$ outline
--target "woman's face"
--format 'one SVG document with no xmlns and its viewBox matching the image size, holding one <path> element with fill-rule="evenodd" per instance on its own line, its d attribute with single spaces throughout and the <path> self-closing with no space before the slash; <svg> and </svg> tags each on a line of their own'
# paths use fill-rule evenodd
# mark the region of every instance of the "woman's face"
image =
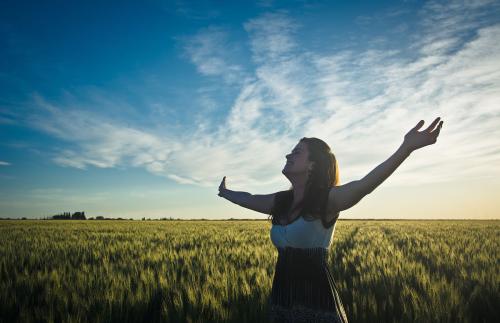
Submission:
<svg viewBox="0 0 500 323">
<path fill-rule="evenodd" d="M 306 142 L 300 141 L 293 149 L 291 153 L 286 155 L 287 162 L 284 167 L 282 172 L 283 174 L 288 173 L 305 173 L 307 174 L 309 167 L 311 163 L 308 158 L 309 154 Z"/>
</svg>

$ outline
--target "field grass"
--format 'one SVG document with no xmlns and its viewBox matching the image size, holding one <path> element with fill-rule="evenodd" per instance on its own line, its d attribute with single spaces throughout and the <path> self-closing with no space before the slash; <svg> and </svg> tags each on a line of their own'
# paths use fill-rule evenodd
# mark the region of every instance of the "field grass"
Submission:
<svg viewBox="0 0 500 323">
<path fill-rule="evenodd" d="M 0 321 L 45 322 L 111 322 L 202 322 L 213 321 L 236 322 L 265 322 L 277 253 L 269 238 L 270 222 L 262 221 L 0 221 Z M 330 268 L 335 279 L 350 322 L 500 322 L 500 264 L 499 249 L 500 221 L 360 221 L 338 220 L 330 253 Z"/>
</svg>

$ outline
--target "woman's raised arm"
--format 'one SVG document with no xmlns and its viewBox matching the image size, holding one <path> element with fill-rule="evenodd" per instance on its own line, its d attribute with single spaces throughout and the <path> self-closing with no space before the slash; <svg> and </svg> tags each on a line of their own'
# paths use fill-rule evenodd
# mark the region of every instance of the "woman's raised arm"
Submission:
<svg viewBox="0 0 500 323">
<path fill-rule="evenodd" d="M 219 187 L 219 191 L 218 195 L 234 203 L 246 208 L 262 213 L 266 214 L 270 214 L 272 208 L 274 204 L 274 199 L 275 193 L 262 195 L 252 194 L 247 192 L 237 191 L 233 191 L 226 188 L 225 181 L 226 176 L 224 176 L 222 181 Z"/>
<path fill-rule="evenodd" d="M 435 143 L 442 127 L 443 121 L 436 127 L 441 117 L 437 117 L 425 130 L 419 132 L 418 130 L 425 122 L 421 120 L 405 135 L 403 143 L 393 155 L 374 169 L 362 179 L 358 181 L 357 190 L 361 192 L 363 196 L 370 193 L 395 171 L 396 168 L 415 150 Z"/>
</svg>

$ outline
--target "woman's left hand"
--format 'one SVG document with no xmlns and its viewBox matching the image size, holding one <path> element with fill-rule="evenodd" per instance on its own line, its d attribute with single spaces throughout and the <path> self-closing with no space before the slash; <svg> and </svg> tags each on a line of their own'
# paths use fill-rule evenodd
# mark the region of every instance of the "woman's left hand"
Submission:
<svg viewBox="0 0 500 323">
<path fill-rule="evenodd" d="M 440 117 L 438 117 L 430 124 L 428 128 L 420 132 L 417 130 L 424 124 L 424 120 L 420 120 L 414 128 L 413 128 L 405 135 L 403 144 L 408 150 L 410 152 L 428 145 L 434 144 L 436 141 L 443 124 L 443 121 L 440 122 Z M 439 125 L 436 128 L 436 124 L 439 122 Z"/>
</svg>

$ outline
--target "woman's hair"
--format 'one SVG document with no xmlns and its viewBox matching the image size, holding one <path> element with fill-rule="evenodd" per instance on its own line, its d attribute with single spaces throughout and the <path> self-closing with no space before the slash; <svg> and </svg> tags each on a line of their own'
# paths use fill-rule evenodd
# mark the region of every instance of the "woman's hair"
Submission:
<svg viewBox="0 0 500 323">
<path fill-rule="evenodd" d="M 313 219 L 321 218 L 324 227 L 329 228 L 334 223 L 338 216 L 329 222 L 326 219 L 326 209 L 330 188 L 338 185 L 340 179 L 338 163 L 329 146 L 323 141 L 317 138 L 311 137 L 312 138 L 304 137 L 299 141 L 306 143 L 309 153 L 309 161 L 314 162 L 305 187 L 304 196 L 302 200 L 295 208 L 301 208 L 301 214 L 304 214 L 304 219 L 307 215 Z M 293 200 L 293 185 L 289 190 L 277 192 L 275 196 L 274 204 L 269 217 L 273 224 L 279 224 L 278 220 L 288 214 Z"/>
</svg>

